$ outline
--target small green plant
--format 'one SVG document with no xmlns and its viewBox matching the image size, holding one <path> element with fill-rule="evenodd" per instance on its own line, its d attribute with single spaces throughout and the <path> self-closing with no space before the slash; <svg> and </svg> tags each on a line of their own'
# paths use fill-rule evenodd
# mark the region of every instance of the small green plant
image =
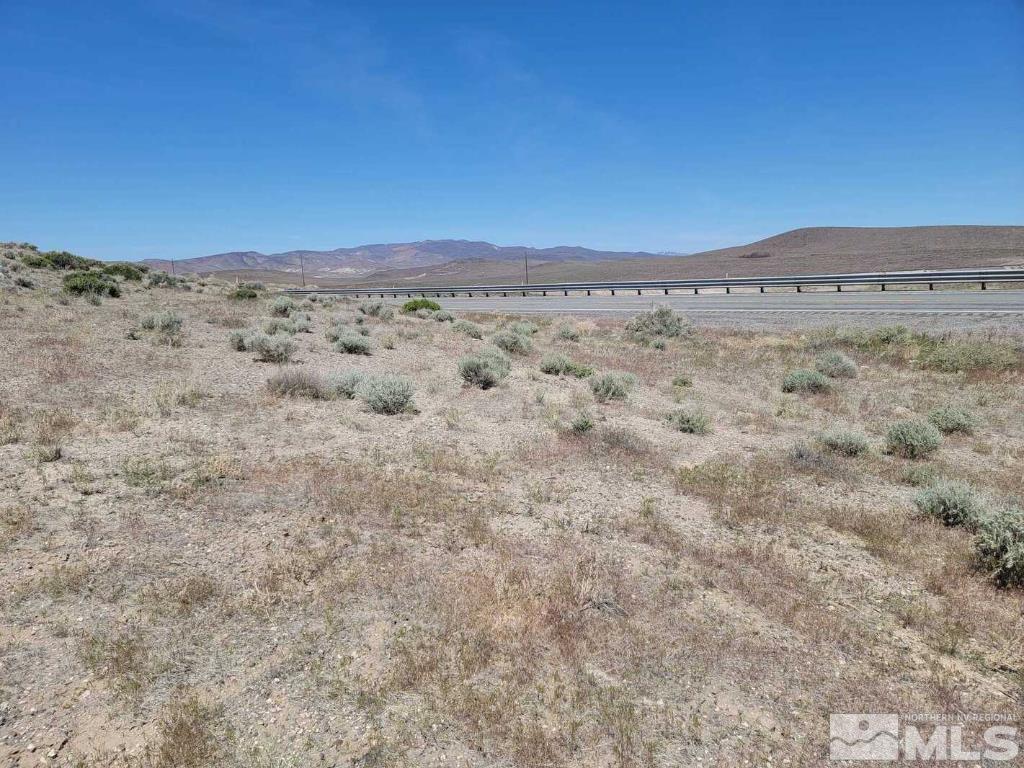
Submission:
<svg viewBox="0 0 1024 768">
<path fill-rule="evenodd" d="M 387 415 L 395 415 L 409 410 L 412 406 L 413 386 L 408 380 L 402 377 L 390 374 L 366 376 L 357 387 L 356 394 L 375 413 Z"/>
<path fill-rule="evenodd" d="M 630 373 L 621 373 L 609 372 L 591 378 L 590 387 L 596 401 L 602 403 L 611 400 L 622 400 L 626 398 L 631 390 L 637 385 L 637 377 Z"/>
<path fill-rule="evenodd" d="M 656 337 L 674 338 L 684 336 L 690 336 L 693 332 L 693 327 L 685 318 L 676 314 L 670 307 L 662 305 L 649 312 L 645 312 L 635 316 L 627 322 L 625 328 L 627 336 L 637 341 L 648 343 Z"/>
<path fill-rule="evenodd" d="M 522 355 L 528 354 L 532 348 L 532 344 L 528 336 L 507 330 L 496 333 L 492 338 L 492 342 L 499 348 L 508 353 Z"/>
<path fill-rule="evenodd" d="M 856 378 L 858 370 L 856 363 L 846 355 L 837 351 L 829 351 L 821 354 L 815 360 L 815 369 L 820 373 L 831 378 Z"/>
<path fill-rule="evenodd" d="M 578 378 L 585 378 L 593 374 L 593 369 L 588 366 L 576 363 L 565 356 L 560 354 L 551 354 L 544 357 L 540 364 L 540 370 L 544 373 L 554 375 L 560 375 L 564 374 L 574 376 Z"/>
<path fill-rule="evenodd" d="M 955 481 L 939 481 L 933 483 L 918 493 L 914 500 L 919 511 L 940 521 L 947 526 L 963 526 L 973 529 L 983 515 L 987 514 L 987 505 L 974 488 L 966 483 Z"/>
<path fill-rule="evenodd" d="M 798 369 L 788 372 L 782 381 L 782 391 L 788 393 L 822 393 L 828 391 L 831 387 L 827 378 L 819 372 L 806 369 Z"/>
<path fill-rule="evenodd" d="M 459 375 L 467 383 L 485 390 L 495 386 L 508 376 L 511 366 L 509 359 L 497 349 L 485 349 L 478 353 L 461 359 L 458 366 Z"/>
<path fill-rule="evenodd" d="M 679 431 L 690 434 L 703 435 L 710 432 L 710 418 L 704 410 L 697 406 L 689 405 L 675 410 L 667 416 L 667 420 L 671 426 Z"/>
<path fill-rule="evenodd" d="M 859 456 L 868 452 L 870 447 L 867 437 L 861 433 L 838 427 L 833 427 L 823 432 L 818 439 L 823 446 L 833 452 L 846 456 Z"/>
<path fill-rule="evenodd" d="M 889 453 L 905 458 L 916 459 L 928 456 L 940 447 L 942 440 L 940 432 L 931 424 L 921 421 L 908 420 L 895 423 L 889 428 L 886 438 L 886 446 Z"/>
<path fill-rule="evenodd" d="M 455 321 L 452 326 L 453 330 L 463 334 L 471 338 L 479 340 L 483 338 L 483 333 L 480 326 L 468 320 L 461 319 Z"/>
<path fill-rule="evenodd" d="M 441 305 L 434 301 L 424 298 L 417 298 L 404 303 L 401 311 L 407 314 L 414 313 L 421 309 L 427 309 L 433 312 L 441 309 Z"/>
<path fill-rule="evenodd" d="M 347 354 L 371 355 L 371 346 L 369 341 L 365 336 L 349 333 L 338 336 L 334 344 L 335 351 Z"/>
<path fill-rule="evenodd" d="M 581 335 L 578 329 L 570 325 L 565 324 L 559 327 L 557 331 L 557 338 L 565 341 L 576 342 L 580 341 Z"/>
<path fill-rule="evenodd" d="M 347 399 L 353 399 L 356 395 L 358 387 L 366 375 L 359 371 L 351 371 L 335 376 L 328 379 L 325 389 L 332 397 L 341 397 Z"/>
<path fill-rule="evenodd" d="M 107 275 L 97 272 L 75 272 L 65 276 L 61 282 L 66 293 L 82 296 L 108 296 L 112 298 L 118 298 L 121 294 L 120 289 L 114 279 Z"/>
<path fill-rule="evenodd" d="M 453 314 L 446 310 L 439 310 L 433 313 L 432 319 L 438 322 L 454 322 L 455 318 Z"/>
<path fill-rule="evenodd" d="M 593 419 L 587 411 L 581 410 L 576 413 L 570 423 L 570 429 L 573 434 L 577 436 L 582 436 L 590 432 L 594 425 Z"/>
<path fill-rule="evenodd" d="M 995 583 L 1004 587 L 1024 587 L 1024 509 L 1012 505 L 983 515 L 978 522 L 975 540 L 975 551 L 978 564 L 981 569 L 988 573 Z"/>
<path fill-rule="evenodd" d="M 978 426 L 977 420 L 973 414 L 965 409 L 956 406 L 948 405 L 931 411 L 927 418 L 929 422 L 944 434 L 958 433 L 971 434 Z"/>
<path fill-rule="evenodd" d="M 298 309 L 295 301 L 289 296 L 280 295 L 276 297 L 272 303 L 270 309 L 272 315 L 278 317 L 288 317 L 294 309 Z"/>
<path fill-rule="evenodd" d="M 258 331 L 251 334 L 246 340 L 246 348 L 256 354 L 256 359 L 263 362 L 268 362 L 281 364 L 290 361 L 297 348 L 296 344 L 289 336 L 280 334 L 270 335 Z"/>
</svg>

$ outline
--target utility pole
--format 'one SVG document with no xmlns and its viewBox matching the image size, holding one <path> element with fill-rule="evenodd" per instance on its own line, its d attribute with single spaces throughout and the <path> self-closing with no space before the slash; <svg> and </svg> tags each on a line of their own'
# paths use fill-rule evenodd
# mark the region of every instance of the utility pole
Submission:
<svg viewBox="0 0 1024 768">
<path fill-rule="evenodd" d="M 174 261 L 173 257 L 170 259 L 171 267 L 171 272 L 172 276 L 175 274 Z"/>
<path fill-rule="evenodd" d="M 300 264 L 301 284 L 303 288 L 305 287 L 304 270 L 304 260 L 303 255 L 300 251 Z"/>
<path fill-rule="evenodd" d="M 525 284 L 529 285 L 528 259 L 528 250 L 524 249 L 523 253 L 525 270 Z"/>
</svg>

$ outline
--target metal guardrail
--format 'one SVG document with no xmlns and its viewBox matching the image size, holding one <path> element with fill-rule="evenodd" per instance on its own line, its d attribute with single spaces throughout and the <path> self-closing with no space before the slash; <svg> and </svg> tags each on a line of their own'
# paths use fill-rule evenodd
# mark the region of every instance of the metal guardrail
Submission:
<svg viewBox="0 0 1024 768">
<path fill-rule="evenodd" d="M 727 294 L 734 288 L 758 288 L 763 294 L 766 288 L 794 287 L 799 294 L 804 287 L 835 286 L 838 292 L 845 286 L 880 286 L 883 292 L 887 286 L 927 284 L 930 291 L 938 284 L 961 283 L 978 283 L 983 291 L 989 283 L 1008 282 L 1024 282 L 1024 269 L 987 268 L 967 270 L 943 270 L 786 276 L 604 282 L 590 282 L 457 286 L 424 286 L 361 288 L 289 289 L 283 292 L 296 295 L 322 294 L 358 297 L 434 297 L 463 295 L 483 297 L 557 293 L 568 296 L 570 292 L 591 295 L 596 291 L 605 291 L 614 296 L 618 292 L 636 292 L 640 296 L 646 291 L 661 291 L 665 295 L 678 291 L 691 291 L 697 296 L 701 289 L 724 288 Z"/>
</svg>

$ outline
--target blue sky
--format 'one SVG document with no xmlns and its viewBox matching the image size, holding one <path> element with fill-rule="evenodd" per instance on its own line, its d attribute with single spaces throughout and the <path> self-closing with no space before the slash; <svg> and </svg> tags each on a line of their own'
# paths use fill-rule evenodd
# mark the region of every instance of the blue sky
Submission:
<svg viewBox="0 0 1024 768">
<path fill-rule="evenodd" d="M 448 237 L 540 246 L 575 244 L 601 248 L 690 251 L 740 243 L 804 225 L 1024 224 L 1024 3 L 1020 0 L 677 0 L 673 2 L 243 2 L 239 0 L 163 0 L 97 3 L 0 0 L 0 153 L 0 239 L 18 239 L 104 258 L 185 257 L 229 250 L 275 251 Z"/>
</svg>

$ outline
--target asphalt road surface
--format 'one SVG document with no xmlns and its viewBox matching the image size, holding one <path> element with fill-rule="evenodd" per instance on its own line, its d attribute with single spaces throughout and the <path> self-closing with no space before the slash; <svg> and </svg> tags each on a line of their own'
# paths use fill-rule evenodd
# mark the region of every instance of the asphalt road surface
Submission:
<svg viewBox="0 0 1024 768">
<path fill-rule="evenodd" d="M 668 305 L 699 323 L 712 325 L 792 327 L 798 325 L 865 324 L 875 325 L 901 323 L 917 327 L 942 329 L 987 327 L 1024 332 L 1024 290 L 990 289 L 990 290 L 820 292 L 795 293 L 670 295 L 563 296 L 559 295 L 518 297 L 443 297 L 437 300 L 452 311 L 471 311 L 592 315 L 639 312 L 657 305 Z"/>
</svg>

